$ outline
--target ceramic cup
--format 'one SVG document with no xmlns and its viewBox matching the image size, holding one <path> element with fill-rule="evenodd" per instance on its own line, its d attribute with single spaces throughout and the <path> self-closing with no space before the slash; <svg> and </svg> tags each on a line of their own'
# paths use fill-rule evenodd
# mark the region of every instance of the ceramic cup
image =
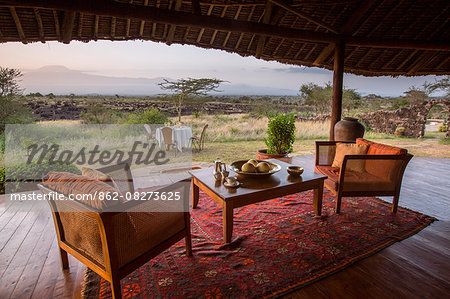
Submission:
<svg viewBox="0 0 450 299">
<path fill-rule="evenodd" d="M 234 185 L 238 182 L 237 181 L 236 177 L 226 177 L 225 179 L 228 184 L 230 185 Z"/>
</svg>

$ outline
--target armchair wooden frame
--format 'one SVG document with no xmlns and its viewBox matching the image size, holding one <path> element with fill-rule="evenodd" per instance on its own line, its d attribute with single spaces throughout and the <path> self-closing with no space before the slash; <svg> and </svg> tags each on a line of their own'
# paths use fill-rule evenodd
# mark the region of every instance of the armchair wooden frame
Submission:
<svg viewBox="0 0 450 299">
<path fill-rule="evenodd" d="M 338 190 L 336 190 L 325 181 L 325 186 L 337 196 L 335 212 L 340 214 L 341 201 L 342 203 L 342 197 L 375 196 L 393 196 L 392 213 L 396 214 L 397 213 L 399 198 L 403 175 L 407 165 L 414 155 L 408 153 L 404 155 L 345 155 L 342 166 L 339 172 L 338 181 Z M 393 179 L 395 186 L 394 190 L 376 190 L 354 191 L 346 190 L 344 185 L 346 169 L 347 165 L 350 160 L 381 160 L 402 161 L 400 168 L 396 175 Z M 316 145 L 315 166 L 326 165 L 320 163 L 320 157 L 319 155 L 321 146 L 334 146 L 338 143 L 354 143 L 356 142 L 328 141 L 316 141 Z"/>
<path fill-rule="evenodd" d="M 191 257 L 192 253 L 190 226 L 190 217 L 189 212 L 184 212 L 184 228 L 177 233 L 169 237 L 159 244 L 153 247 L 138 257 L 124 265 L 119 266 L 116 244 L 113 217 L 121 213 L 128 213 L 139 205 L 143 204 L 147 201 L 131 201 L 125 202 L 121 212 L 111 211 L 111 208 L 101 211 L 97 210 L 79 202 L 67 200 L 63 202 L 71 205 L 76 211 L 94 220 L 97 225 L 100 236 L 103 255 L 104 265 L 94 259 L 81 249 L 75 247 L 66 241 L 66 234 L 71 232 L 65 231 L 61 219 L 64 213 L 71 213 L 58 211 L 56 204 L 54 200 L 48 200 L 52 211 L 57 236 L 62 268 L 63 270 L 69 268 L 68 253 L 69 253 L 89 268 L 111 283 L 111 287 L 113 298 L 121 298 L 121 291 L 120 280 L 180 240 L 185 238 L 186 246 L 186 255 Z M 160 192 L 168 191 L 183 187 L 187 195 L 189 192 L 190 180 L 184 180 L 160 189 Z M 51 197 L 55 195 L 56 192 L 40 184 L 38 186 L 41 191 Z M 105 169 L 117 170 L 117 166 L 106 167 L 100 170 L 105 173 Z M 128 177 L 132 177 L 129 167 L 126 167 Z"/>
</svg>

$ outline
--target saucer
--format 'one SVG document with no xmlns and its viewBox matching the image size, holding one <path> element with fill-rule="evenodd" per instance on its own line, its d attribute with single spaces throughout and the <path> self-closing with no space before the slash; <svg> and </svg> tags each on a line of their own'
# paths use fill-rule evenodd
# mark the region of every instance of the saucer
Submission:
<svg viewBox="0 0 450 299">
<path fill-rule="evenodd" d="M 225 182 L 223 183 L 225 187 L 234 188 L 236 188 L 242 184 L 238 181 L 237 180 L 235 184 L 230 184 L 227 182 Z"/>
</svg>

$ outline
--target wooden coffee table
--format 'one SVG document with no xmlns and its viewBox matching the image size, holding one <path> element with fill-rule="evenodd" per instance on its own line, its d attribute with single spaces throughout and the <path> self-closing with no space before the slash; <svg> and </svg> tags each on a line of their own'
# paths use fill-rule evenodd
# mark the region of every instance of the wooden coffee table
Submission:
<svg viewBox="0 0 450 299">
<path fill-rule="evenodd" d="M 270 161 L 279 164 L 282 168 L 280 171 L 268 177 L 253 179 L 243 178 L 238 176 L 238 180 L 242 183 L 240 187 L 236 188 L 227 188 L 220 183 L 215 181 L 212 168 L 194 170 L 190 171 L 192 178 L 191 188 L 192 196 L 192 207 L 196 209 L 199 199 L 199 188 L 203 191 L 223 207 L 223 230 L 224 240 L 227 244 L 231 241 L 233 228 L 233 209 L 251 204 L 268 200 L 283 196 L 313 189 L 314 193 L 313 205 L 316 216 L 320 216 L 321 212 L 324 180 L 328 177 L 309 170 L 305 169 L 303 174 L 298 178 L 293 178 L 287 173 L 286 168 L 292 165 L 278 160 L 272 159 Z M 235 172 L 230 171 L 230 176 L 235 175 Z"/>
</svg>

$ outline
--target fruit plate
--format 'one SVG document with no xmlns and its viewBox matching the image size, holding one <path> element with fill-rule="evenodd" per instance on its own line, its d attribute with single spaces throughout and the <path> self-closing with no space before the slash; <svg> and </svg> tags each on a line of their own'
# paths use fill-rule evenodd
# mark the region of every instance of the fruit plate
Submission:
<svg viewBox="0 0 450 299">
<path fill-rule="evenodd" d="M 270 176 L 271 175 L 281 170 L 281 166 L 275 163 L 267 161 L 257 160 L 258 164 L 260 162 L 266 162 L 270 167 L 271 168 L 269 172 L 263 173 L 255 173 L 245 172 L 241 171 L 242 165 L 249 161 L 247 160 L 240 160 L 234 162 L 230 164 L 230 169 L 234 172 L 242 176 L 247 177 L 253 177 L 253 178 Z"/>
</svg>

